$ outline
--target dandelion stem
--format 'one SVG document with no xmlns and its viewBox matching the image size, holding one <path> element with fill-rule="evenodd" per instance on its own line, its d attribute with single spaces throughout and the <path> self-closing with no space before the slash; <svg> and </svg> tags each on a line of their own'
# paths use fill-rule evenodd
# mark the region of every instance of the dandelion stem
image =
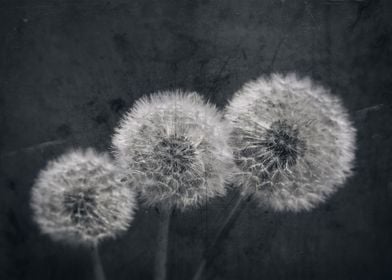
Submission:
<svg viewBox="0 0 392 280">
<path fill-rule="evenodd" d="M 92 247 L 92 257 L 94 273 L 95 280 L 105 280 L 105 277 L 102 265 L 101 260 L 99 255 L 98 244 L 94 244 Z"/>
<path fill-rule="evenodd" d="M 171 219 L 172 209 L 163 207 L 160 208 L 160 213 L 159 226 L 157 240 L 157 249 L 155 258 L 154 279 L 157 280 L 166 280 L 167 272 L 167 261 L 168 251 L 169 233 L 170 217 Z"/>
<path fill-rule="evenodd" d="M 246 195 L 239 194 L 237 199 L 233 207 L 227 216 L 224 222 L 219 229 L 213 241 L 209 247 L 204 251 L 203 258 L 199 264 L 197 271 L 192 279 L 195 280 L 201 280 L 203 276 L 205 269 L 206 271 L 213 260 L 219 253 L 222 248 L 223 241 L 226 239 L 229 233 L 237 219 L 240 215 L 247 204 L 247 203 L 251 198 L 252 194 L 244 194 Z"/>
</svg>

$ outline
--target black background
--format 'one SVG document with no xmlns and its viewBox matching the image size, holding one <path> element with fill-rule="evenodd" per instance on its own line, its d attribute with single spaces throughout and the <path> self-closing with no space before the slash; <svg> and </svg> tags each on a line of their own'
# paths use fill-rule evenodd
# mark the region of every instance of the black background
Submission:
<svg viewBox="0 0 392 280">
<path fill-rule="evenodd" d="M 344 101 L 358 130 L 358 146 L 355 174 L 340 191 L 325 204 L 309 213 L 272 213 L 258 208 L 254 202 L 250 203 L 226 241 L 224 250 L 209 272 L 210 279 L 392 279 L 392 181 L 391 126 L 392 55 L 391 39 L 392 23 L 392 1 L 314 0 L 234 0 L 228 1 L 132 0 L 71 0 L 0 1 L 0 93 L 1 127 L 0 252 L 0 279 L 91 279 L 91 266 L 87 250 L 53 242 L 40 234 L 31 219 L 29 207 L 29 194 L 34 178 L 46 162 L 72 147 L 92 146 L 101 151 L 108 150 L 113 129 L 122 114 L 142 95 L 158 90 L 178 88 L 197 91 L 222 108 L 243 83 L 262 74 L 292 71 L 309 76 L 328 87 Z M 213 201 L 206 207 L 175 214 L 171 226 L 169 279 L 189 279 L 196 267 L 203 248 L 211 239 L 235 194 L 230 192 L 226 198 Z M 119 239 L 102 243 L 101 254 L 108 279 L 151 279 L 158 214 L 154 209 L 140 208 L 130 230 Z"/>
</svg>

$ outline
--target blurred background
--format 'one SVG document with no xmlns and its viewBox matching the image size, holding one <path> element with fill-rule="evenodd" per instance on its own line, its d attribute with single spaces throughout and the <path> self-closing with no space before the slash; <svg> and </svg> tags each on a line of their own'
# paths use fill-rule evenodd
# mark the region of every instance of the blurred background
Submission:
<svg viewBox="0 0 392 280">
<path fill-rule="evenodd" d="M 92 268 L 87 250 L 53 242 L 48 237 L 41 235 L 32 220 L 29 205 L 30 190 L 36 175 L 47 161 L 74 147 L 94 147 L 100 151 L 109 150 L 112 131 L 122 114 L 141 96 L 159 90 L 179 88 L 197 91 L 221 108 L 246 81 L 271 72 L 296 72 L 301 76 L 309 76 L 330 89 L 344 101 L 358 130 L 358 146 L 355 174 L 340 191 L 325 204 L 309 213 L 275 213 L 258 208 L 255 202 L 250 202 L 224 244 L 224 249 L 209 270 L 206 279 L 233 280 L 248 279 L 392 279 L 392 76 L 392 2 L 387 0 L 205 0 L 201 1 L 159 0 L 0 0 L 0 279 L 10 280 L 17 279 L 92 279 Z M 190 279 L 198 264 L 203 248 L 210 242 L 232 203 L 235 192 L 230 192 L 225 198 L 217 199 L 199 209 L 174 214 L 170 230 L 169 280 Z M 158 216 L 156 210 L 141 207 L 130 230 L 117 240 L 104 242 L 100 248 L 107 279 L 152 279 Z"/>
</svg>

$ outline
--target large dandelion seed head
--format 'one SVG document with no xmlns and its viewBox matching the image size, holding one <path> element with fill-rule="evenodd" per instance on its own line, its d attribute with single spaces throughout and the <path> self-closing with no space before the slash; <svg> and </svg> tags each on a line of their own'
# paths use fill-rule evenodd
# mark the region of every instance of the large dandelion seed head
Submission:
<svg viewBox="0 0 392 280">
<path fill-rule="evenodd" d="M 90 243 L 94 244 L 105 238 L 114 237 L 128 228 L 133 218 L 136 202 L 133 191 L 124 183 L 118 170 L 112 162 L 107 154 L 98 154 L 89 148 L 86 152 L 78 150 L 68 153 L 48 163 L 47 167 L 40 172 L 32 190 L 31 204 L 34 214 L 34 218 L 43 233 L 50 235 L 54 240 L 61 240 L 71 243 Z"/>
<path fill-rule="evenodd" d="M 337 97 L 330 94 L 328 90 L 315 84 L 309 78 L 299 79 L 294 74 L 284 75 L 273 74 L 270 78 L 262 77 L 246 84 L 237 92 L 227 108 L 226 115 L 234 127 L 230 139 L 230 143 L 234 151 L 234 160 L 239 170 L 236 178 L 237 182 L 247 191 L 251 191 L 262 204 L 273 209 L 295 211 L 308 210 L 316 206 L 337 190 L 351 173 L 354 158 L 355 136 L 355 130 L 350 122 L 346 111 Z"/>
<path fill-rule="evenodd" d="M 225 181 L 229 178 L 232 165 L 232 153 L 227 141 L 230 130 L 227 122 L 223 121 L 222 116 L 215 107 L 207 103 L 196 93 L 186 93 L 179 91 L 170 92 L 166 91 L 140 99 L 122 120 L 113 138 L 113 144 L 116 158 L 129 176 L 145 204 L 152 206 L 176 207 L 182 209 L 204 203 L 208 198 L 225 195 Z"/>
</svg>

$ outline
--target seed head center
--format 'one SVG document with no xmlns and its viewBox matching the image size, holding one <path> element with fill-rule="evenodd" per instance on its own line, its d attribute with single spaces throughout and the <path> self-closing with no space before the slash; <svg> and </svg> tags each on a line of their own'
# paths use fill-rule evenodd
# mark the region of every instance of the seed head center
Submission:
<svg viewBox="0 0 392 280">
<path fill-rule="evenodd" d="M 291 166 L 295 164 L 299 156 L 302 156 L 305 150 L 305 142 L 299 138 L 299 133 L 297 128 L 291 125 L 286 121 L 275 121 L 267 131 L 265 141 L 263 141 L 266 147 L 266 150 L 272 153 L 272 159 L 273 165 L 279 165 L 277 167 L 285 165 Z"/>
<path fill-rule="evenodd" d="M 77 224 L 82 223 L 88 223 L 91 216 L 94 211 L 93 210 L 96 206 L 96 201 L 93 192 L 91 191 L 79 190 L 81 191 L 73 191 L 65 194 L 63 202 L 65 210 L 70 216 L 72 221 Z"/>
<path fill-rule="evenodd" d="M 181 174 L 188 170 L 194 159 L 195 154 L 195 150 L 191 142 L 186 138 L 182 136 L 176 136 L 174 135 L 169 137 L 165 138 L 157 145 L 156 150 L 160 154 L 163 165 L 164 172 L 168 174 L 173 173 L 177 173 Z"/>
</svg>

